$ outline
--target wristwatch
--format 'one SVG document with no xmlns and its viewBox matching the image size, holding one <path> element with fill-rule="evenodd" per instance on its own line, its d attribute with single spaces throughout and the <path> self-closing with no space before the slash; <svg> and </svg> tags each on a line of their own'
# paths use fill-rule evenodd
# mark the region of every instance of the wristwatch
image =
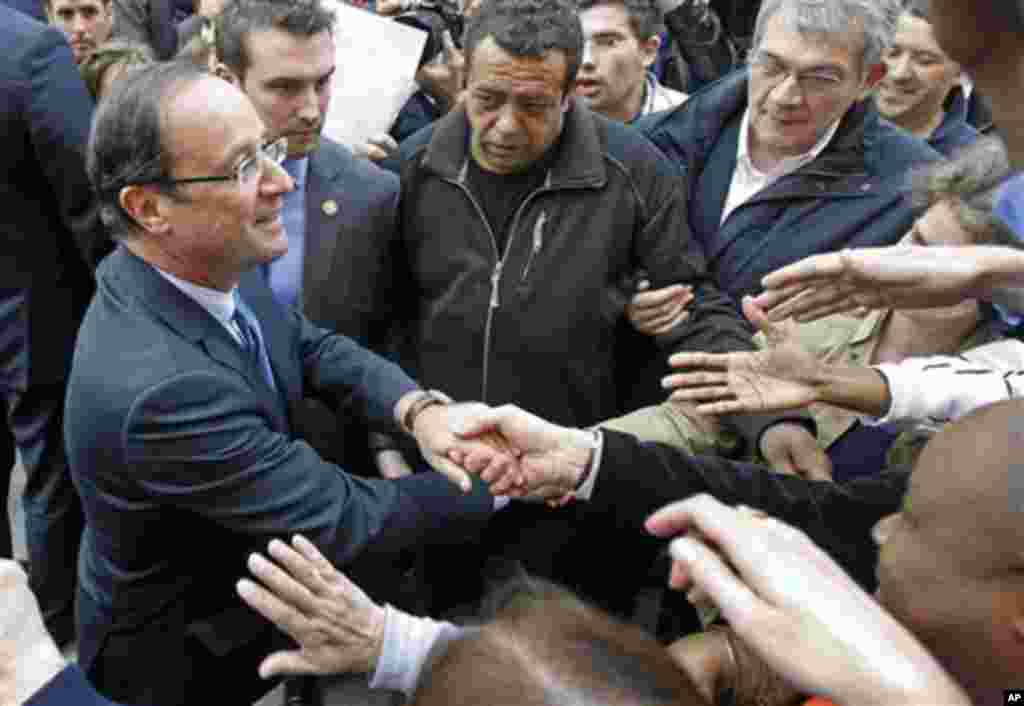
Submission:
<svg viewBox="0 0 1024 706">
<path fill-rule="evenodd" d="M 404 432 L 412 435 L 415 422 L 417 417 L 426 409 L 435 405 L 449 405 L 453 403 L 453 400 L 442 392 L 435 390 L 428 390 L 417 393 L 417 398 L 412 402 L 402 418 L 400 425 Z"/>
</svg>

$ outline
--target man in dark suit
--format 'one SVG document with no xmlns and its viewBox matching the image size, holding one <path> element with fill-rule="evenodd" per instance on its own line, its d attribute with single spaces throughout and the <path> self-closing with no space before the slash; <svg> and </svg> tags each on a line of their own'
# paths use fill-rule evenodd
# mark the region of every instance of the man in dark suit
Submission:
<svg viewBox="0 0 1024 706">
<path fill-rule="evenodd" d="M 352 395 L 371 420 L 409 431 L 433 466 L 457 473 L 446 457 L 456 444 L 448 426 L 453 409 L 436 393 L 423 392 L 395 365 L 277 305 L 257 268 L 285 254 L 289 246 L 282 217 L 283 196 L 295 186 L 280 166 L 287 148 L 281 139 L 265 144 L 266 128 L 247 98 L 231 85 L 187 64 L 151 66 L 120 81 L 97 115 L 89 152 L 90 178 L 101 196 L 104 219 L 121 245 L 97 269 L 98 291 L 87 313 L 77 342 L 66 408 L 66 439 L 72 473 L 88 515 L 80 565 L 79 662 L 106 697 L 132 704 L 203 704 L 216 689 L 218 702 L 250 703 L 271 685 L 259 679 L 255 667 L 275 638 L 271 628 L 237 604 L 232 588 L 248 553 L 273 537 L 305 532 L 336 564 L 394 554 L 427 541 L 463 541 L 489 518 L 494 500 L 482 490 L 461 495 L 440 474 L 424 473 L 396 482 L 353 478 L 323 459 L 293 433 L 292 423 L 303 396 L 315 395 L 331 406 Z"/>
<path fill-rule="evenodd" d="M 332 12 L 318 0 L 299 3 L 277 0 L 229 1 L 219 15 L 216 48 L 217 74 L 246 93 L 273 137 L 288 136 L 288 156 L 283 165 L 296 182 L 296 189 L 285 196 L 284 219 L 289 238 L 289 253 L 263 269 L 280 303 L 299 310 L 319 326 L 346 334 L 379 353 L 388 349 L 391 320 L 390 278 L 399 188 L 397 176 L 353 155 L 347 148 L 321 135 L 330 100 L 335 61 Z M 358 472 L 368 473 L 375 465 L 367 449 L 368 430 L 352 415 L 327 415 L 322 406 L 309 403 L 301 421 L 305 435 L 320 452 Z"/>
<path fill-rule="evenodd" d="M 82 526 L 81 508 L 69 477 L 61 437 L 62 405 L 75 334 L 94 285 L 84 255 L 93 256 L 93 246 L 103 235 L 84 168 L 83 154 L 93 107 L 62 34 L 5 5 L 0 5 L 0 42 L 5 47 L 0 60 L 0 133 L 4 139 L 0 162 L 0 238 L 4 253 L 0 267 L 0 384 L 4 413 L 0 431 L 0 490 L 6 501 L 13 460 L 12 440 L 16 442 L 27 477 L 24 499 L 26 534 L 33 587 L 41 603 L 47 626 L 59 644 L 72 640 L 76 558 Z M 10 530 L 5 519 L 0 532 L 0 554 L 10 557 Z"/>
</svg>

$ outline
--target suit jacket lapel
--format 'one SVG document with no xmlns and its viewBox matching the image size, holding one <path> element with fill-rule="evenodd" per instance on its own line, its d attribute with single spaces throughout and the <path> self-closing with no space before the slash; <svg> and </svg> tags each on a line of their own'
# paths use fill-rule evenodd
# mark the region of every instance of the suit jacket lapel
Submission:
<svg viewBox="0 0 1024 706">
<path fill-rule="evenodd" d="M 303 312 L 312 316 L 316 293 L 321 291 L 329 276 L 337 243 L 341 218 L 340 210 L 344 207 L 342 190 L 336 162 L 321 157 L 325 147 L 321 147 L 310 158 L 305 201 L 306 216 L 305 239 L 306 248 L 303 266 Z"/>
<path fill-rule="evenodd" d="M 188 340 L 204 348 L 209 355 L 220 363 L 240 373 L 248 379 L 252 379 L 251 367 L 237 343 L 219 322 L 205 309 L 158 273 L 155 269 L 122 246 L 109 256 L 101 266 L 102 270 L 113 273 L 121 281 L 126 292 L 137 297 L 143 306 L 156 318 L 161 320 Z"/>
</svg>

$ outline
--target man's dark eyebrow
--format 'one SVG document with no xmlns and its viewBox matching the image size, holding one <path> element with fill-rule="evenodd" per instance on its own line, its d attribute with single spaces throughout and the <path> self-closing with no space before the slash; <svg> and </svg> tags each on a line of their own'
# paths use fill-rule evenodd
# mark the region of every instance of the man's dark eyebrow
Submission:
<svg viewBox="0 0 1024 706">
<path fill-rule="evenodd" d="M 845 74 L 846 68 L 837 64 L 818 64 L 807 67 L 801 68 L 800 73 L 823 71 L 834 71 Z M 754 56 L 767 58 L 778 64 L 791 68 L 791 65 L 775 54 L 768 50 L 758 49 Z"/>
</svg>

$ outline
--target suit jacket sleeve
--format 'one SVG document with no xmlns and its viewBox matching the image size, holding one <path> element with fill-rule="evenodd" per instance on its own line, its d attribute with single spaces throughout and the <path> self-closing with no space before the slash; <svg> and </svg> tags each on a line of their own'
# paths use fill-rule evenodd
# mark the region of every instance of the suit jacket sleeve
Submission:
<svg viewBox="0 0 1024 706">
<path fill-rule="evenodd" d="M 265 394 L 241 380 L 214 369 L 182 372 L 152 385 L 135 396 L 122 428 L 125 464 L 132 469 L 142 493 L 174 508 L 197 515 L 242 536 L 251 536 L 255 547 L 271 539 L 302 532 L 336 564 L 345 564 L 368 548 L 388 553 L 430 541 L 461 541 L 463 534 L 478 527 L 492 511 L 492 501 L 484 489 L 464 496 L 439 474 L 427 472 L 399 483 L 354 477 L 322 459 L 307 443 L 275 430 Z M 341 336 L 307 337 L 304 357 L 320 354 L 323 360 L 308 371 L 317 385 L 360 384 L 388 389 L 380 366 L 356 363 L 346 372 L 333 372 L 346 357 L 357 357 L 356 345 Z M 371 406 L 383 404 L 379 398 Z"/>
<path fill-rule="evenodd" d="M 637 537 L 637 548 L 647 546 L 649 552 L 657 551 L 665 542 L 650 540 L 643 527 L 645 519 L 660 507 L 699 493 L 708 493 L 728 504 L 744 504 L 759 509 L 801 529 L 828 552 L 860 585 L 874 587 L 877 549 L 871 537 L 871 529 L 880 518 L 898 511 L 910 473 L 903 469 L 887 471 L 878 476 L 841 485 L 830 482 L 811 481 L 774 473 L 765 468 L 711 456 L 693 456 L 667 446 L 641 443 L 633 436 L 605 430 L 601 464 L 588 509 L 588 516 L 599 517 L 601 522 L 613 522 L 624 536 Z"/>
<path fill-rule="evenodd" d="M 108 700 L 98 693 L 86 678 L 84 674 L 78 666 L 72 664 L 67 667 L 25 702 L 25 706 L 118 706 L 113 702 Z"/>
<path fill-rule="evenodd" d="M 75 236 L 77 247 L 85 261 L 94 267 L 98 260 L 111 249 L 111 243 L 101 223 L 98 204 L 85 172 L 84 154 L 89 135 L 93 103 L 74 63 L 70 49 L 58 31 L 51 29 L 41 33 L 22 59 L 22 72 L 30 85 L 26 117 L 32 145 L 37 161 L 53 191 L 61 220 Z"/>
</svg>

